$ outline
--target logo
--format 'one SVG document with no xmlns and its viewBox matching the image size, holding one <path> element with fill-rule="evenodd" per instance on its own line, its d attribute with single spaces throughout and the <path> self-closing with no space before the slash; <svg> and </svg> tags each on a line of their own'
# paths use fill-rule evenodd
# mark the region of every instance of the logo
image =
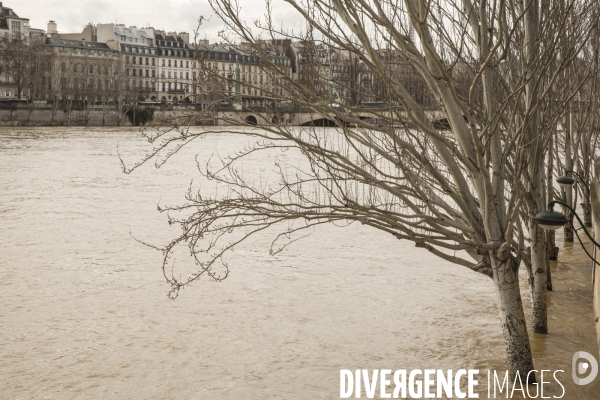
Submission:
<svg viewBox="0 0 600 400">
<path fill-rule="evenodd" d="M 572 360 L 572 377 L 575 384 L 580 385 L 586 385 L 592 382 L 596 377 L 598 373 L 598 363 L 596 359 L 592 355 L 588 353 L 583 351 L 579 351 L 574 354 Z M 589 372 L 588 376 L 584 378 L 578 377 L 584 375 Z M 586 361 L 577 361 L 581 359 L 585 359 Z"/>
</svg>

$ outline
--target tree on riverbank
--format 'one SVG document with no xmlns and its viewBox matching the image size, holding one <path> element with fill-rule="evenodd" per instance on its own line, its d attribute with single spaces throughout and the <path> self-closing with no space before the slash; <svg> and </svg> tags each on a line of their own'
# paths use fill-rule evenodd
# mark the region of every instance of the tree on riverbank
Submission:
<svg viewBox="0 0 600 400">
<path fill-rule="evenodd" d="M 8 77 L 11 82 L 15 84 L 17 92 L 16 97 L 20 99 L 25 91 L 29 92 L 34 81 L 38 79 L 40 70 L 38 69 L 40 56 L 42 51 L 41 46 L 38 42 L 30 44 L 24 40 L 18 39 L 12 39 L 7 36 L 2 36 L 0 39 L 0 72 L 4 71 L 4 75 Z M 32 92 L 27 94 L 31 96 Z"/>
<path fill-rule="evenodd" d="M 203 172 L 229 190 L 226 195 L 210 197 L 189 193 L 187 205 L 169 210 L 183 215 L 170 221 L 181 224 L 182 234 L 166 247 L 163 269 L 175 297 L 181 289 L 204 274 L 220 280 L 227 276 L 228 268 L 222 261 L 223 253 L 255 233 L 271 228 L 280 229 L 271 250 L 277 252 L 309 230 L 323 223 L 358 222 L 410 241 L 443 259 L 491 277 L 496 292 L 511 374 L 535 380 L 533 363 L 517 274 L 521 261 L 526 259 L 533 272 L 535 330 L 547 330 L 545 298 L 546 255 L 542 231 L 527 217 L 545 208 L 547 192 L 544 157 L 565 100 L 551 97 L 557 81 L 575 59 L 589 38 L 599 1 L 553 2 L 542 7 L 536 1 L 453 1 L 316 0 L 306 4 L 287 0 L 304 18 L 312 31 L 297 38 L 312 39 L 359 58 L 384 89 L 375 101 L 385 105 L 364 115 L 364 110 L 352 104 L 335 104 L 328 95 L 336 84 L 332 73 L 318 63 L 312 66 L 311 84 L 302 85 L 286 75 L 265 51 L 259 34 L 291 36 L 290 32 L 278 32 L 268 18 L 254 32 L 241 19 L 237 3 L 224 0 L 210 0 L 214 10 L 230 27 L 224 38 L 245 43 L 245 50 L 260 58 L 262 67 L 282 81 L 279 88 L 265 94 L 273 103 L 292 102 L 312 110 L 317 121 L 324 118 L 338 126 L 334 129 L 292 128 L 255 109 L 263 130 L 231 131 L 263 138 L 253 147 L 222 161 L 220 166 Z M 255 182 L 238 168 L 245 157 L 279 150 L 294 151 L 306 158 L 306 166 L 297 170 L 278 162 L 279 182 Z M 401 58 L 419 74 L 444 116 L 441 124 L 416 101 L 389 60 Z M 168 156 L 198 136 L 185 130 L 147 132 L 157 148 L 144 161 L 167 149 Z M 171 254 L 182 246 L 190 251 L 200 269 L 185 279 L 172 271 L 169 262 Z M 358 92 L 354 98 L 377 96 L 366 84 L 345 87 Z M 240 118 L 224 114 L 224 123 L 240 125 Z M 253 88 L 249 82 L 237 81 L 232 83 Z"/>
</svg>

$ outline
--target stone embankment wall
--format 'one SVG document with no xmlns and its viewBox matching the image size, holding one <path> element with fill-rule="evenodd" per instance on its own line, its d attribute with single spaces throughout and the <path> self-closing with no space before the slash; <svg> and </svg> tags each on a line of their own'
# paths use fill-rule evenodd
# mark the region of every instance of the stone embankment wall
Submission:
<svg viewBox="0 0 600 400">
<path fill-rule="evenodd" d="M 594 237 L 597 242 L 600 238 L 600 158 L 596 158 L 594 165 L 594 177 L 591 188 L 593 227 Z M 600 314 L 600 268 L 594 263 L 593 275 L 594 287 L 594 306 L 596 326 L 596 330 L 599 350 L 600 348 L 600 324 L 599 320 Z M 594 249 L 594 256 L 600 263 L 600 249 Z"/>
<path fill-rule="evenodd" d="M 117 122 L 117 112 L 110 110 L 104 110 L 99 109 L 93 110 L 71 110 L 70 113 L 65 110 L 59 110 L 54 113 L 52 109 L 46 108 L 37 108 L 31 109 L 18 107 L 20 108 L 0 109 L 0 126 L 105 126 L 131 126 L 132 124 L 126 116 Z"/>
<path fill-rule="evenodd" d="M 10 108 L 0 108 L 0 126 L 132 126 L 130 119 L 121 113 L 119 121 L 119 114 L 113 110 L 103 110 L 99 107 L 95 109 L 81 110 L 74 109 L 69 112 L 62 109 L 54 111 L 50 108 L 39 108 L 14 107 Z M 201 113 L 196 110 L 183 107 L 175 109 L 161 110 L 156 108 L 154 114 L 154 123 L 166 125 L 212 125 L 216 123 L 215 119 Z M 239 117 L 241 123 L 243 123 L 243 117 Z"/>
</svg>

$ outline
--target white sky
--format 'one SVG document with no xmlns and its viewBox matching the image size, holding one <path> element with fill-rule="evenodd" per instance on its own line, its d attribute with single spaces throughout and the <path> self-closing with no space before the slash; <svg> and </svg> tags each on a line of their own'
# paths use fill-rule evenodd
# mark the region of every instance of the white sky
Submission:
<svg viewBox="0 0 600 400">
<path fill-rule="evenodd" d="M 12 8 L 21 18 L 29 18 L 31 27 L 47 30 L 47 21 L 56 20 L 59 33 L 81 32 L 85 25 L 89 23 L 121 23 L 127 26 L 149 26 L 167 31 L 188 31 L 192 37 L 200 14 L 212 19 L 205 23 L 200 31 L 200 38 L 208 37 L 213 43 L 217 39 L 217 33 L 222 27 L 222 23 L 213 14 L 207 0 L 41 0 L 1 0 L 5 7 Z M 296 12 L 287 4 L 280 0 L 272 0 L 275 20 L 279 27 L 282 23 L 287 29 L 302 30 L 302 24 Z M 250 23 L 265 14 L 264 0 L 238 0 L 242 10 L 242 18 Z"/>
</svg>

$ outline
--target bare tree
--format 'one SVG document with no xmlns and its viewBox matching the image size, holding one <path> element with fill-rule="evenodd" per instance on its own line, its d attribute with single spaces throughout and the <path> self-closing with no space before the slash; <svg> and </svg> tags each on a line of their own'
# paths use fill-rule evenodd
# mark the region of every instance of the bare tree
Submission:
<svg viewBox="0 0 600 400">
<path fill-rule="evenodd" d="M 28 44 L 25 39 L 10 38 L 9 36 L 2 36 L 0 39 L 0 62 L 5 73 L 9 78 L 17 86 L 17 98 L 21 99 L 25 90 L 29 89 L 36 72 L 38 71 L 35 67 L 41 47 L 38 43 Z"/>
<path fill-rule="evenodd" d="M 223 161 L 218 167 L 208 163 L 204 173 L 228 189 L 222 197 L 190 193 L 184 206 L 172 208 L 171 222 L 181 224 L 182 234 L 164 248 L 164 272 L 175 298 L 181 288 L 206 274 L 218 280 L 226 278 L 229 268 L 221 261 L 224 253 L 253 234 L 272 228 L 280 230 L 273 243 L 272 252 L 278 252 L 311 228 L 324 223 L 358 222 L 409 241 L 443 259 L 490 277 L 494 284 L 511 374 L 536 381 L 518 279 L 518 268 L 523 260 L 530 267 L 534 297 L 534 329 L 541 332 L 547 331 L 545 294 L 547 267 L 544 235 L 528 216 L 545 208 L 547 191 L 544 163 L 549 137 L 555 133 L 557 109 L 564 108 L 564 102 L 551 97 L 552 89 L 588 40 L 598 1 L 552 2 L 541 7 L 539 2 L 495 0 L 489 2 L 404 0 L 315 0 L 308 3 L 286 0 L 301 14 L 314 33 L 297 37 L 303 45 L 304 79 L 294 80 L 265 52 L 262 35 L 291 37 L 291 32 L 277 32 L 270 17 L 251 30 L 240 18 L 236 1 L 210 0 L 215 13 L 229 25 L 222 38 L 245 43 L 245 50 L 260 60 L 261 67 L 278 83 L 273 90 L 265 90 L 265 97 L 272 102 L 292 101 L 318 118 L 334 122 L 338 127 L 328 130 L 313 127 L 293 128 L 274 122 L 269 115 L 247 106 L 240 111 L 259 116 L 262 130 L 231 129 L 232 133 L 263 138 L 254 146 Z M 369 110 L 367 119 L 362 109 L 354 104 L 333 105 L 326 89 L 331 77 L 317 51 L 324 43 L 358 57 L 384 90 L 377 100 L 386 105 L 380 110 Z M 238 165 L 249 155 L 275 150 L 296 151 L 306 163 L 293 173 L 278 162 L 279 182 L 265 185 L 244 175 Z M 146 133 L 155 146 L 152 152 L 127 172 L 155 156 L 159 165 L 193 139 L 208 134 L 161 128 Z M 421 78 L 439 110 L 432 113 L 416 97 L 381 54 L 382 48 L 401 57 Z M 180 246 L 189 250 L 199 270 L 183 279 L 170 268 L 169 260 Z M 224 98 L 233 98 L 231 88 L 239 85 L 254 88 L 248 81 L 220 75 Z M 223 124 L 238 125 L 250 120 L 222 113 Z M 569 28 L 569 40 L 562 39 Z M 577 20 L 576 28 L 567 24 Z"/>
</svg>

